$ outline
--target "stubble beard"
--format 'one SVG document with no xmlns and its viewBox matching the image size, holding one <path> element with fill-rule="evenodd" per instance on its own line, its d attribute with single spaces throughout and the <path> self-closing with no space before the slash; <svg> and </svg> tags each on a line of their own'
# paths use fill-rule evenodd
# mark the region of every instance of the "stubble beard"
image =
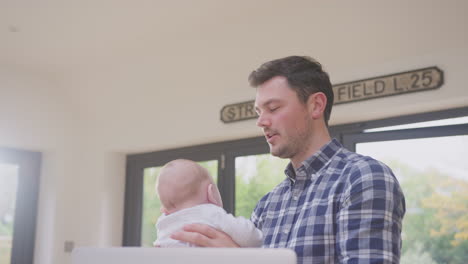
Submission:
<svg viewBox="0 0 468 264">
<path fill-rule="evenodd" d="M 309 140 L 312 135 L 313 131 L 312 127 L 312 123 L 310 120 L 306 120 L 306 126 L 300 131 L 296 131 L 295 136 L 289 136 L 284 138 L 284 142 L 280 143 L 280 142 L 275 146 L 269 144 L 270 149 L 270 153 L 274 156 L 285 159 L 292 159 L 301 153 L 307 148 L 309 144 Z"/>
<path fill-rule="evenodd" d="M 285 155 L 286 151 L 286 147 L 276 146 L 276 147 L 271 144 L 269 144 L 271 156 L 272 155 L 276 157 L 283 158 L 289 158 Z"/>
<path fill-rule="evenodd" d="M 284 159 L 289 159 L 293 157 L 297 152 L 299 148 L 299 141 L 296 137 L 296 139 L 292 138 L 294 139 L 286 139 L 282 144 L 280 143 L 275 146 L 274 146 L 270 144 L 270 153 L 274 156 Z"/>
</svg>

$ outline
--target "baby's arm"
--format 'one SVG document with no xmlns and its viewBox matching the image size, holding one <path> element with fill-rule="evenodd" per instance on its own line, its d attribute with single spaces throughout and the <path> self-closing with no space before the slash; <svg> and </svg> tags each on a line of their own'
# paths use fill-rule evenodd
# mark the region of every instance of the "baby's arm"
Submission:
<svg viewBox="0 0 468 264">
<path fill-rule="evenodd" d="M 171 238 L 177 240 L 185 242 L 202 247 L 239 247 L 239 245 L 235 243 L 231 237 L 223 231 L 217 229 L 205 224 L 189 224 L 184 226 L 183 230 L 176 232 L 171 235 Z"/>
<path fill-rule="evenodd" d="M 230 214 L 226 214 L 224 219 L 222 219 L 220 229 L 225 232 L 240 246 L 243 247 L 260 247 L 263 243 L 263 233 L 258 229 L 255 226 L 251 221 L 241 216 L 235 217 Z"/>
</svg>

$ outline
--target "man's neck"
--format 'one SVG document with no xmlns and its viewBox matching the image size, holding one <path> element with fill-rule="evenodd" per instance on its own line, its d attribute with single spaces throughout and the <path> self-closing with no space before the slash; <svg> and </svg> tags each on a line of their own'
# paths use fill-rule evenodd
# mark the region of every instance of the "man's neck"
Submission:
<svg viewBox="0 0 468 264">
<path fill-rule="evenodd" d="M 306 159 L 313 155 L 317 152 L 326 144 L 331 140 L 331 138 L 327 128 L 325 127 L 326 128 L 316 131 L 315 132 L 310 141 L 308 144 L 308 148 L 306 149 L 302 152 L 291 158 L 290 160 L 292 164 L 295 169 L 299 168 Z"/>
</svg>

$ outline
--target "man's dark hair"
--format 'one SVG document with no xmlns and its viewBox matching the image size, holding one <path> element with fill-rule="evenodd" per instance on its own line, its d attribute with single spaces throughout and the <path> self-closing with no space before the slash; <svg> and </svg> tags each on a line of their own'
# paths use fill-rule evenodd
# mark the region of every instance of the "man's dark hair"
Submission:
<svg viewBox="0 0 468 264">
<path fill-rule="evenodd" d="M 300 101 L 305 104 L 311 94 L 318 92 L 322 92 L 326 95 L 327 103 L 324 112 L 324 117 L 326 125 L 328 125 L 333 103 L 334 96 L 332 87 L 328 73 L 323 70 L 321 64 L 312 58 L 305 56 L 291 56 L 270 61 L 263 64 L 256 70 L 251 73 L 248 79 L 251 86 L 256 87 L 276 76 L 282 76 L 286 78 L 290 87 L 295 91 Z"/>
</svg>

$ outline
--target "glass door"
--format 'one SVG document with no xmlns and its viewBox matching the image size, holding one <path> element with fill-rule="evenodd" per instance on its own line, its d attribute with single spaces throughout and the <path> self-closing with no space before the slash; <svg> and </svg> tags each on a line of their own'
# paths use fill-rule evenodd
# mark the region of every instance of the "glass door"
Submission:
<svg viewBox="0 0 468 264">
<path fill-rule="evenodd" d="M 40 153 L 6 148 L 0 148 L 0 264 L 21 263 L 32 264 L 33 262 L 38 194 L 41 156 Z"/>
<path fill-rule="evenodd" d="M 18 166 L 14 164 L 0 163 L 0 264 L 9 264 L 11 257 L 13 238 L 13 231 L 17 189 L 18 181 Z"/>
</svg>

